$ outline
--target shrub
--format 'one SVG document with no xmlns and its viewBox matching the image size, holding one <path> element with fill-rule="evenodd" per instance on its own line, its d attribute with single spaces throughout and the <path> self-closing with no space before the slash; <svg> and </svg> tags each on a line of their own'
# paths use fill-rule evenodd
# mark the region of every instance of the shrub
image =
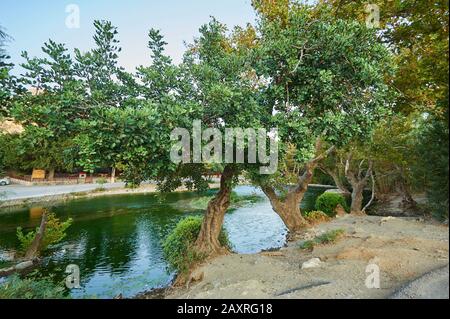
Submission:
<svg viewBox="0 0 450 319">
<path fill-rule="evenodd" d="M 324 212 L 324 213 L 330 217 L 334 217 L 337 215 L 336 214 L 335 210 L 338 205 L 341 205 L 348 213 L 348 206 L 345 199 L 342 195 L 335 193 L 325 193 L 323 194 L 317 198 L 315 206 L 316 210 Z"/>
<path fill-rule="evenodd" d="M 99 188 L 98 188 L 94 191 L 98 192 L 101 192 L 105 190 L 104 185 L 108 183 L 108 180 L 107 179 L 102 177 L 103 178 L 98 178 L 96 181 L 97 184 L 100 185 Z"/>
<path fill-rule="evenodd" d="M 306 212 L 303 214 L 306 220 L 311 224 L 316 224 L 329 221 L 330 219 L 330 217 L 328 215 L 321 211 L 309 211 L 311 212 Z"/>
<path fill-rule="evenodd" d="M 63 299 L 67 298 L 65 295 L 65 287 L 55 285 L 50 278 L 40 278 L 42 279 L 29 278 L 21 279 L 18 275 L 13 275 L 7 279 L 7 281 L 0 285 L 0 299 Z"/>
<path fill-rule="evenodd" d="M 301 243 L 299 247 L 304 250 L 312 250 L 317 245 L 323 245 L 330 244 L 334 243 L 346 233 L 343 229 L 336 229 L 338 230 L 333 230 L 325 233 L 319 236 L 312 240 L 308 240 Z"/>
<path fill-rule="evenodd" d="M 108 182 L 108 180 L 106 178 L 102 177 L 100 179 L 99 177 L 96 181 L 97 184 L 102 185 L 107 184 Z"/>
<path fill-rule="evenodd" d="M 201 228 L 203 218 L 198 216 L 199 217 L 189 217 L 180 221 L 175 228 L 166 238 L 163 242 L 163 252 L 166 259 L 169 264 L 170 269 L 178 271 L 180 273 L 187 273 L 194 263 L 202 261 L 206 256 L 201 255 L 192 248 L 197 238 Z M 223 228 L 219 237 L 220 244 L 225 247 L 230 247 L 228 237 L 226 232 Z"/>
<path fill-rule="evenodd" d="M 65 238 L 67 229 L 72 223 L 72 219 L 70 218 L 64 222 L 62 222 L 56 217 L 54 213 L 47 213 L 47 222 L 41 247 L 40 251 L 42 252 L 48 249 L 48 247 L 59 242 Z M 34 231 L 24 234 L 21 227 L 17 227 L 17 236 L 20 242 L 21 251 L 24 253 L 27 251 L 34 239 L 38 231 L 38 228 Z"/>
</svg>

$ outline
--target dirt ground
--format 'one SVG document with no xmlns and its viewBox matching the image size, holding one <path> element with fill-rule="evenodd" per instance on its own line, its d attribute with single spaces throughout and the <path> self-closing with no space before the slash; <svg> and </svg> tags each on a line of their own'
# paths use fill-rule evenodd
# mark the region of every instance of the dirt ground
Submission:
<svg viewBox="0 0 450 319">
<path fill-rule="evenodd" d="M 166 298 L 214 298 L 218 299 L 243 298 L 341 299 L 350 298 L 436 298 L 448 298 L 449 233 L 448 226 L 418 218 L 382 217 L 369 216 L 359 217 L 348 215 L 310 229 L 297 241 L 278 251 L 249 255 L 232 254 L 215 259 L 202 266 L 194 273 L 194 277 L 202 278 L 200 282 L 192 283 L 188 287 L 172 288 L 167 292 Z M 306 251 L 299 248 L 299 244 L 304 240 L 313 238 L 327 231 L 337 229 L 345 229 L 345 236 L 335 243 L 330 245 L 316 246 L 313 251 Z M 321 262 L 317 267 L 302 270 L 302 265 L 313 258 L 319 258 Z M 379 289 L 376 288 L 376 272 L 379 268 Z"/>
</svg>

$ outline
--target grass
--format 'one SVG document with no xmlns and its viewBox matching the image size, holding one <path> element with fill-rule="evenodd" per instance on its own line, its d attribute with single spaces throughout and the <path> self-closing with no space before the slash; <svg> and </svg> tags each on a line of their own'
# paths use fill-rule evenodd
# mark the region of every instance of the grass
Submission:
<svg viewBox="0 0 450 319">
<path fill-rule="evenodd" d="M 300 244 L 299 248 L 303 250 L 313 250 L 315 246 L 320 245 L 324 245 L 333 244 L 345 234 L 345 231 L 342 229 L 336 229 L 338 230 L 333 230 L 316 237 L 315 239 L 305 241 Z"/>
</svg>

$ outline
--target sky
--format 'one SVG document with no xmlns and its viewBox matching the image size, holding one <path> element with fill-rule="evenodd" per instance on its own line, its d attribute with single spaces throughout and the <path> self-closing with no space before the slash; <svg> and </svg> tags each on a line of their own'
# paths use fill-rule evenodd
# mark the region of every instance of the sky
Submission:
<svg viewBox="0 0 450 319">
<path fill-rule="evenodd" d="M 30 56 L 43 56 L 41 49 L 43 43 L 51 39 L 57 42 L 66 44 L 71 53 L 75 47 L 85 52 L 94 46 L 93 36 L 94 32 L 93 20 L 110 20 L 118 29 L 118 36 L 122 50 L 118 62 L 129 71 L 133 71 L 138 65 L 148 65 L 150 61 L 150 53 L 147 47 L 148 39 L 147 35 L 150 28 L 160 29 L 168 44 L 166 52 L 172 57 L 175 63 L 180 62 L 185 48 L 184 42 L 191 42 L 194 37 L 198 35 L 198 30 L 201 25 L 209 21 L 212 16 L 231 27 L 235 25 L 243 26 L 254 21 L 255 17 L 250 0 L 118 0 L 0 0 L 0 25 L 13 39 L 8 44 L 6 49 L 15 65 L 24 62 L 20 55 L 22 51 L 27 50 Z M 68 28 L 66 21 L 72 26 L 76 19 L 72 19 L 76 13 L 73 9 L 72 4 L 77 6 L 79 10 L 79 28 Z M 21 67 L 16 67 L 13 73 L 18 74 L 22 72 Z"/>
</svg>

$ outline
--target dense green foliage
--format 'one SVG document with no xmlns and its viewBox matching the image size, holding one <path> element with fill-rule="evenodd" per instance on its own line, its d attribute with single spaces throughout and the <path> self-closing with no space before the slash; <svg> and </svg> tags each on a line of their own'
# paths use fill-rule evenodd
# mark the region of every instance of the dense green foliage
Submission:
<svg viewBox="0 0 450 319">
<path fill-rule="evenodd" d="M 445 147 L 449 145 L 449 130 L 446 122 L 434 117 L 430 117 L 422 122 L 417 137 L 418 141 L 416 147 L 416 158 L 421 157 L 420 161 L 413 164 L 415 182 L 421 186 L 421 189 L 425 189 L 427 194 L 429 204 L 432 210 L 433 215 L 441 220 L 448 220 L 449 216 L 449 147 Z M 448 110 L 447 112 L 447 122 L 448 120 Z"/>
<path fill-rule="evenodd" d="M 198 235 L 202 224 L 202 217 L 189 217 L 180 221 L 172 232 L 166 238 L 163 243 L 163 249 L 164 255 L 171 269 L 179 272 L 180 273 L 185 273 L 190 269 L 192 265 L 203 260 L 206 257 L 194 251 L 193 246 Z M 230 245 L 226 231 L 223 229 L 219 236 L 219 240 L 223 247 L 230 247 Z"/>
<path fill-rule="evenodd" d="M 340 205 L 347 211 L 348 211 L 348 206 L 345 199 L 341 194 L 335 193 L 325 193 L 323 194 L 317 198 L 315 206 L 316 209 L 323 212 L 328 216 L 331 217 L 335 217 L 336 215 L 336 211 L 335 211 L 337 206 Z"/>
<path fill-rule="evenodd" d="M 379 32 L 383 34 L 383 40 L 393 51 L 398 70 L 393 77 L 389 76 L 392 85 L 397 91 L 394 112 L 379 128 L 378 133 L 375 137 L 375 152 L 367 155 L 376 158 L 376 174 L 381 177 L 377 182 L 381 192 L 384 188 L 391 192 L 396 191 L 395 186 L 400 184 L 402 193 L 413 190 L 427 193 L 429 208 L 434 215 L 442 219 L 448 219 L 449 204 L 448 195 L 448 144 L 449 66 L 449 30 L 448 26 L 449 12 L 449 2 L 445 0 L 435 0 L 425 1 L 403 0 L 396 1 L 374 0 L 369 3 L 378 5 L 381 15 Z M 322 0 L 322 4 L 329 6 L 337 17 L 365 21 L 367 17 L 365 10 L 366 1 Z"/>
<path fill-rule="evenodd" d="M 69 219 L 63 222 L 62 222 L 56 217 L 54 213 L 47 213 L 46 220 L 47 218 L 47 222 L 42 243 L 40 248 L 40 252 L 45 252 L 50 246 L 58 243 L 65 238 L 67 228 L 69 228 L 72 223 L 72 219 Z M 22 228 L 18 226 L 17 231 L 17 237 L 20 242 L 20 246 L 23 253 L 27 251 L 34 239 L 38 231 L 38 227 L 35 231 L 31 231 L 27 233 L 23 233 Z"/>
<path fill-rule="evenodd" d="M 7 279 L 4 283 L 0 284 L 0 299 L 63 299 L 67 298 L 65 289 L 62 285 L 60 286 L 55 285 L 51 279 L 47 278 L 35 279 L 37 278 L 27 278 L 21 279 L 18 275 L 13 275 Z"/>
</svg>

